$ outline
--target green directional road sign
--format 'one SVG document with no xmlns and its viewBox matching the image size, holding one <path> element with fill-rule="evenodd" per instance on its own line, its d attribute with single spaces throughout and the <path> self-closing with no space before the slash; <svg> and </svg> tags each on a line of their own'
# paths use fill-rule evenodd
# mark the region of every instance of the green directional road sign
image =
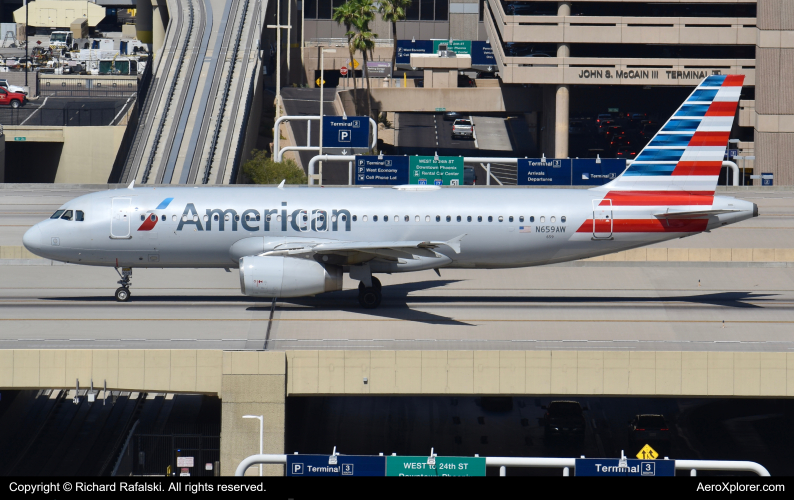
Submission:
<svg viewBox="0 0 794 500">
<path fill-rule="evenodd" d="M 447 50 L 451 50 L 457 54 L 464 55 L 471 55 L 472 41 L 468 40 L 453 40 L 450 44 L 449 40 L 433 40 L 433 52 L 437 54 L 439 49 L 439 44 L 447 44 Z"/>
<path fill-rule="evenodd" d="M 464 165 L 462 157 L 438 157 L 438 159 L 432 156 L 411 156 L 409 159 L 409 184 L 446 185 L 462 185 L 464 176 Z"/>
<path fill-rule="evenodd" d="M 485 457 L 434 457 L 434 463 L 428 463 L 430 457 L 410 456 L 386 456 L 386 476 L 485 476 L 486 470 Z"/>
</svg>

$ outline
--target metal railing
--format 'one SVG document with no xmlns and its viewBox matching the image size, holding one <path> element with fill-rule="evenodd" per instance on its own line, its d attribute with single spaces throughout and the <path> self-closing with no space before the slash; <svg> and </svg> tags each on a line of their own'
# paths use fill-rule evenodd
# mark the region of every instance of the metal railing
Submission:
<svg viewBox="0 0 794 500">
<path fill-rule="evenodd" d="M 328 46 L 347 47 L 348 43 L 347 38 L 343 37 L 341 38 L 312 38 L 314 39 L 304 41 L 306 47 L 321 47 Z M 393 39 L 374 39 L 375 47 L 392 47 L 394 43 Z"/>
<path fill-rule="evenodd" d="M 500 467 L 500 476 L 506 476 L 506 467 L 549 468 L 563 468 L 563 475 L 568 476 L 571 469 L 575 469 L 576 459 L 563 457 L 557 458 L 535 457 L 485 457 L 486 467 Z M 689 470 L 691 475 L 696 475 L 696 470 L 708 470 L 737 472 L 741 471 L 754 473 L 760 476 L 770 476 L 768 470 L 758 463 L 749 461 L 692 460 L 675 460 L 675 470 Z M 287 464 L 287 454 L 255 454 L 242 460 L 236 469 L 235 476 L 244 476 L 247 469 L 256 464 Z"/>
</svg>

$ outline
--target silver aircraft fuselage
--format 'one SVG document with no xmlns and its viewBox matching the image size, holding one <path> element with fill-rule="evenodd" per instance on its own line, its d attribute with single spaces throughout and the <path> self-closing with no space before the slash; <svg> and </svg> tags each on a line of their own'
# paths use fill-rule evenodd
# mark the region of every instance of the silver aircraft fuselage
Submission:
<svg viewBox="0 0 794 500">
<path fill-rule="evenodd" d="M 754 204 L 738 199 L 715 196 L 711 205 L 697 209 L 709 208 L 715 213 L 660 219 L 657 213 L 665 207 L 604 206 L 607 189 L 446 188 L 421 190 L 378 188 L 173 187 L 155 188 L 137 187 L 92 193 L 67 202 L 60 210 L 82 211 L 84 220 L 49 219 L 35 225 L 24 235 L 23 244 L 35 254 L 50 259 L 84 265 L 149 268 L 234 268 L 251 247 L 260 253 L 287 243 L 351 242 L 448 241 L 461 236 L 459 253 L 444 245 L 434 251 L 446 257 L 445 264 L 430 267 L 471 268 L 503 268 L 542 265 L 592 257 L 687 236 L 751 218 L 758 213 Z M 362 257 L 343 252 L 335 261 L 344 266 L 359 264 Z M 429 267 L 409 266 L 387 268 L 372 267 L 374 272 L 413 271 Z"/>
</svg>

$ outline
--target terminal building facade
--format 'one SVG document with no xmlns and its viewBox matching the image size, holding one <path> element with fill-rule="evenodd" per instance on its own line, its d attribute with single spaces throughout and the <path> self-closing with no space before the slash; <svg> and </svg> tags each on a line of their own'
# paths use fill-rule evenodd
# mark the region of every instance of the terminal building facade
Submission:
<svg viewBox="0 0 794 500">
<path fill-rule="evenodd" d="M 773 173 L 775 185 L 794 185 L 794 59 L 794 2 L 787 0 L 740 0 L 653 2 L 642 0 L 577 0 L 562 2 L 527 0 L 414 0 L 407 20 L 397 25 L 397 40 L 426 39 L 487 40 L 492 47 L 502 85 L 521 85 L 543 89 L 543 109 L 539 117 L 545 156 L 564 157 L 577 153 L 569 136 L 569 120 L 581 115 L 590 117 L 612 109 L 644 112 L 662 102 L 676 107 L 703 77 L 714 74 L 742 74 L 746 77 L 732 138 L 739 155 L 756 159 L 743 162 L 756 173 Z M 330 19 L 333 8 L 343 0 L 307 0 L 304 21 L 306 54 L 344 38 L 345 28 Z M 391 26 L 379 20 L 372 24 L 379 37 L 383 60 L 390 53 L 385 49 L 393 43 Z M 312 68 L 312 61 L 306 60 L 307 71 Z"/>
</svg>

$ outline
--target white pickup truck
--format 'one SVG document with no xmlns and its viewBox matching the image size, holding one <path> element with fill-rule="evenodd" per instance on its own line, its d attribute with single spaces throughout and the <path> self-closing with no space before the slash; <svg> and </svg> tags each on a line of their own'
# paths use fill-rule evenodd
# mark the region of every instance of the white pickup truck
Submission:
<svg viewBox="0 0 794 500">
<path fill-rule="evenodd" d="M 11 92 L 20 93 L 27 95 L 27 93 L 23 87 L 18 86 L 9 84 L 7 80 L 8 79 L 0 79 L 0 87 L 2 87 L 6 89 Z"/>
<path fill-rule="evenodd" d="M 452 131 L 452 139 L 463 137 L 462 138 L 474 139 L 474 126 L 471 120 L 467 119 L 458 119 L 453 122 Z"/>
</svg>

